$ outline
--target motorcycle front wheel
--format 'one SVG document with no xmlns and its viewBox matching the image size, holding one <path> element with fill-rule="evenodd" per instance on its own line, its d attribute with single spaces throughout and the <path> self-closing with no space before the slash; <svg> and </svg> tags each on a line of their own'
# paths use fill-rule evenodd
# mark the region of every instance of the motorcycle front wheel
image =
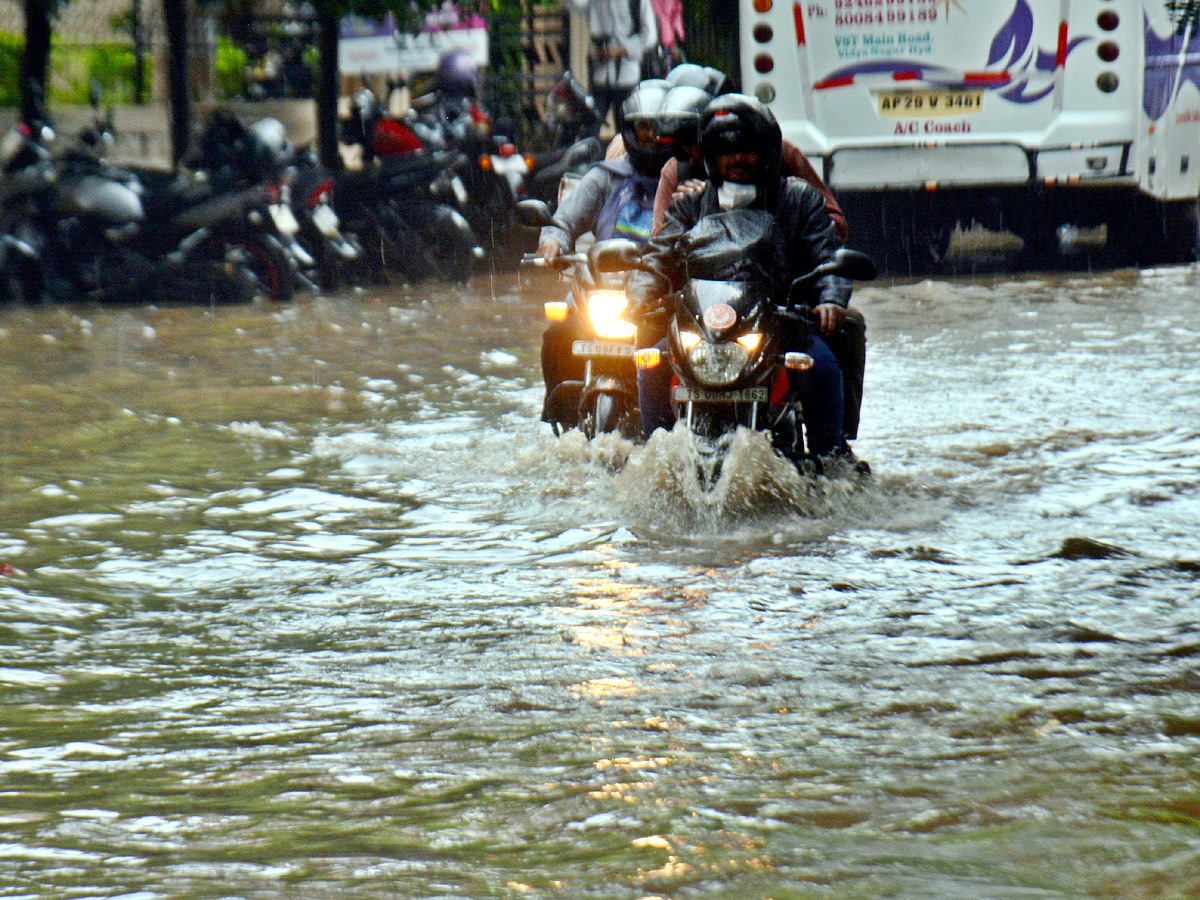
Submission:
<svg viewBox="0 0 1200 900">
<path fill-rule="evenodd" d="M 590 408 L 584 418 L 583 429 L 586 437 L 590 440 L 599 434 L 620 431 L 622 414 L 621 405 L 613 395 L 605 393 L 597 393 L 593 399 Z"/>
</svg>

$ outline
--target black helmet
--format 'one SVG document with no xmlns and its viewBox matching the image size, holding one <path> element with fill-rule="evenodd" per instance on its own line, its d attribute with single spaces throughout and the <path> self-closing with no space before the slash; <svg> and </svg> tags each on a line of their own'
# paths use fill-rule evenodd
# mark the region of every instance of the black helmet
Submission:
<svg viewBox="0 0 1200 900">
<path fill-rule="evenodd" d="M 639 83 L 621 106 L 620 114 L 621 124 L 620 131 L 628 157 L 633 167 L 639 174 L 657 176 L 671 155 L 671 145 L 657 142 L 658 114 L 670 86 L 664 79 L 651 79 Z M 637 137 L 640 131 L 643 138 Z"/>
<path fill-rule="evenodd" d="M 782 141 L 781 130 L 776 119 L 769 109 L 755 98 L 741 94 L 728 94 L 714 99 L 702 113 L 699 125 L 701 149 L 710 181 L 716 186 L 722 183 L 716 161 L 720 154 L 735 151 L 756 151 L 760 158 L 753 180 L 759 186 L 767 186 L 779 177 L 782 154 Z"/>
<path fill-rule="evenodd" d="M 725 74 L 719 70 L 711 67 L 703 67 L 693 63 L 684 63 L 675 67 L 667 74 L 666 79 L 673 87 L 685 85 L 700 88 L 715 97 L 723 93 L 726 87 L 727 80 Z"/>
<path fill-rule="evenodd" d="M 699 122 L 701 115 L 712 99 L 711 95 L 698 87 L 678 85 L 667 92 L 659 111 L 656 127 L 661 140 L 669 142 L 676 159 L 688 159 L 688 148 L 699 144 Z"/>
</svg>

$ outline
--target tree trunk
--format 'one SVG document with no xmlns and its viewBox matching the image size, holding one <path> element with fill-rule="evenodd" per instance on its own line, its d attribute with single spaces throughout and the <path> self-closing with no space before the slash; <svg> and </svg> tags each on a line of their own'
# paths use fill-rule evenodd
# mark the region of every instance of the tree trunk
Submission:
<svg viewBox="0 0 1200 900">
<path fill-rule="evenodd" d="M 338 100 L 340 92 L 340 81 L 338 61 L 339 18 L 332 2 L 317 3 L 319 72 L 316 96 L 316 121 L 318 152 L 321 164 L 331 171 L 340 170 L 344 165 L 339 151 L 338 130 Z"/>
<path fill-rule="evenodd" d="M 46 115 L 45 97 L 51 34 L 49 5 L 47 0 L 24 0 L 25 24 L 25 45 L 22 61 L 21 110 L 22 119 L 27 122 L 44 120 Z"/>
<path fill-rule="evenodd" d="M 177 168 L 189 148 L 191 130 L 191 117 L 190 86 L 188 82 L 188 23 L 187 0 L 164 0 L 163 12 L 169 50 L 169 94 L 172 165 Z"/>
</svg>

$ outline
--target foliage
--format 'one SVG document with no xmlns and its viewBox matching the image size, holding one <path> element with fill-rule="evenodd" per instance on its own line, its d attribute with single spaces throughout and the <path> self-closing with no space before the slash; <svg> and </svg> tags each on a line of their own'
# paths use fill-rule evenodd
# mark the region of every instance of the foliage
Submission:
<svg viewBox="0 0 1200 900">
<path fill-rule="evenodd" d="M 24 41 L 21 35 L 0 31 L 0 106 L 15 106 L 20 104 L 20 92 L 22 57 Z"/>
<path fill-rule="evenodd" d="M 218 39 L 215 61 L 215 73 L 217 93 L 222 100 L 241 96 L 246 89 L 246 69 L 248 58 L 244 48 L 236 44 L 228 37 L 223 36 Z"/>
<path fill-rule="evenodd" d="M 130 104 L 136 100 L 136 62 L 133 50 L 124 44 L 103 43 L 86 46 L 65 46 L 56 41 L 52 43 L 50 65 L 50 102 L 54 105 L 85 105 L 90 101 L 92 80 L 99 83 L 106 104 Z M 144 56 L 143 96 L 149 96 L 152 82 L 150 56 Z"/>
<path fill-rule="evenodd" d="M 61 105 L 80 105 L 89 103 L 92 79 L 100 83 L 106 103 L 121 104 L 134 102 L 136 65 L 133 50 L 123 44 L 103 43 L 84 46 L 65 45 L 53 40 L 51 54 L 50 103 Z M 16 106 L 20 104 L 21 70 L 24 40 L 20 34 L 0 33 L 0 106 Z M 149 96 L 152 81 L 151 60 L 147 55 L 144 59 L 144 95 Z"/>
</svg>

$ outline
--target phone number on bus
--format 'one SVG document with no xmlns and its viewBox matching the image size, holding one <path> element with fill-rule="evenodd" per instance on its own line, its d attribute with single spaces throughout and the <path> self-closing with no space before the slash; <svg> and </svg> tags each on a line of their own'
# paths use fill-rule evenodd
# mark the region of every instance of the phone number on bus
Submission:
<svg viewBox="0 0 1200 900">
<path fill-rule="evenodd" d="M 934 8 L 911 11 L 901 10 L 892 10 L 876 12 L 839 12 L 835 14 L 835 26 L 900 24 L 909 23 L 926 23 L 936 21 L 938 17 L 938 11 Z"/>
<path fill-rule="evenodd" d="M 873 9 L 886 7 L 891 8 L 906 6 L 910 7 L 915 6 L 936 7 L 938 0 L 835 0 L 835 9 Z"/>
</svg>

